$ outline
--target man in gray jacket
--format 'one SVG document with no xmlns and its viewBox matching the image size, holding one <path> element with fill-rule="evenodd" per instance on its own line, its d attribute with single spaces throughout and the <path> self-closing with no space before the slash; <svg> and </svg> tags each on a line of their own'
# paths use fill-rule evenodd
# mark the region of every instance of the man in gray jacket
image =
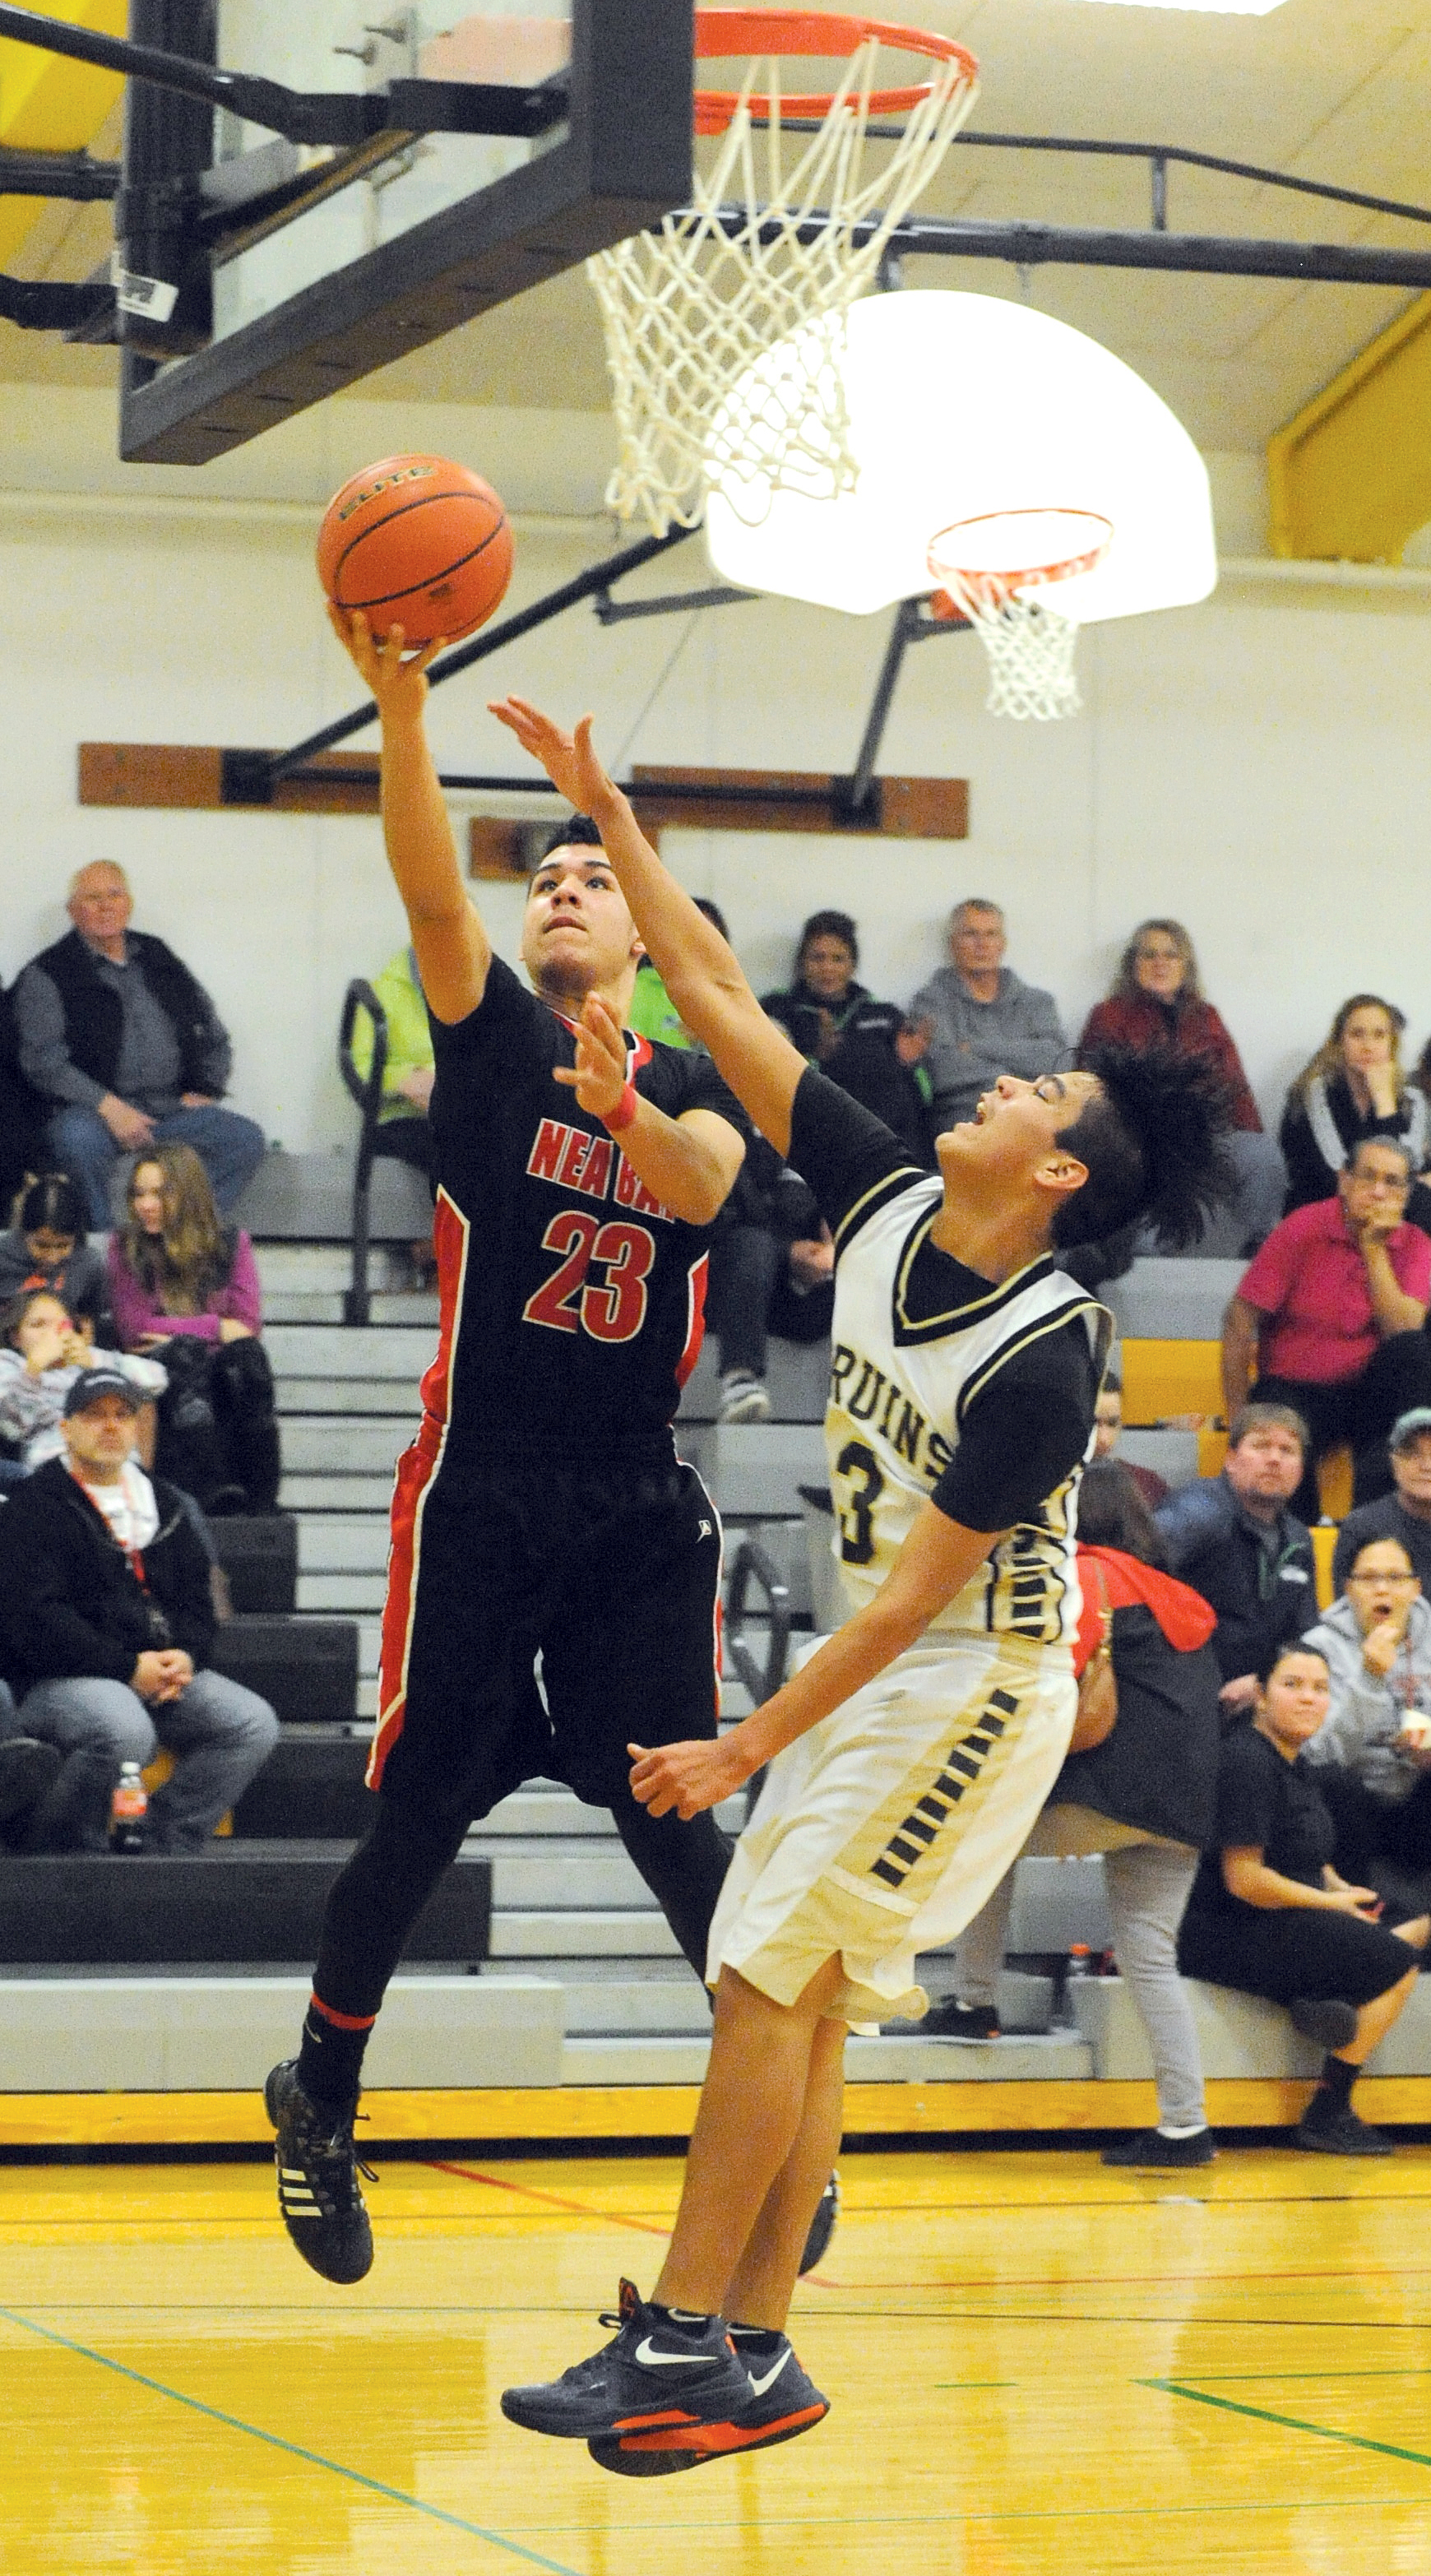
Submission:
<svg viewBox="0 0 1431 2576">
<path fill-rule="evenodd" d="M 1001 964 L 1007 943 L 1002 909 L 985 898 L 969 898 L 954 908 L 949 931 L 950 966 L 940 969 L 914 997 L 909 1016 L 931 1030 L 926 1063 L 933 1089 L 937 1133 L 973 1116 L 979 1099 L 1002 1072 L 1032 1080 L 1067 1066 L 1073 1058 L 1051 993 L 1028 985 Z"/>
<path fill-rule="evenodd" d="M 1431 1890 L 1431 1613 L 1403 1541 L 1390 1535 L 1366 1539 L 1356 1553 L 1343 1593 L 1304 1640 L 1327 1659 L 1332 1685 L 1329 1715 L 1304 1749 L 1337 1826 L 1337 1868 L 1357 1884 L 1373 1884 L 1401 1910 L 1422 1911 Z"/>
</svg>

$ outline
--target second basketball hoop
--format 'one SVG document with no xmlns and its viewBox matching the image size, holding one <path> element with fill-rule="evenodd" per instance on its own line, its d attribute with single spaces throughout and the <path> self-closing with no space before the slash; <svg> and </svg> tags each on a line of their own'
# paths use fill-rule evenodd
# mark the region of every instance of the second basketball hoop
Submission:
<svg viewBox="0 0 1431 2576">
<path fill-rule="evenodd" d="M 987 655 L 990 677 L 987 711 L 1020 719 L 1054 720 L 1076 712 L 1080 704 L 1074 668 L 1078 623 L 1060 612 L 1052 596 L 1059 584 L 1093 570 L 1107 553 L 1113 534 L 1112 522 L 1101 514 L 1071 507 L 990 512 L 951 524 L 933 537 L 927 565 L 937 587 L 930 604 L 935 616 L 960 616 L 975 629 Z"/>
<path fill-rule="evenodd" d="M 587 272 L 602 308 L 621 454 L 606 499 L 621 519 L 642 516 L 655 531 L 699 522 L 708 488 L 718 477 L 734 508 L 746 492 L 757 519 L 777 488 L 833 499 L 857 481 L 843 390 L 843 323 L 850 305 L 873 285 L 889 233 L 929 183 L 976 96 L 977 64 L 954 40 L 866 18 L 787 8 L 697 8 L 696 60 L 749 59 L 738 88 L 695 92 L 695 134 L 719 138 L 719 149 L 695 178 L 692 205 L 588 262 Z M 830 88 L 792 93 L 782 85 L 781 58 L 824 59 L 836 75 Z M 791 363 L 752 376 L 754 362 L 778 343 L 792 350 Z M 898 55 L 913 55 L 923 76 L 911 81 Z"/>
</svg>

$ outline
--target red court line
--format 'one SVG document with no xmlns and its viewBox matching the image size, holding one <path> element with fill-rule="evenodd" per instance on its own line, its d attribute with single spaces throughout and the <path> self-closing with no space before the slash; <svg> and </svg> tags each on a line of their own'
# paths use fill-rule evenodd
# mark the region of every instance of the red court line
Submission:
<svg viewBox="0 0 1431 2576">
<path fill-rule="evenodd" d="M 431 2169 L 472 2181 L 569 2213 L 597 2219 L 637 2232 L 669 2239 L 669 2229 L 532 2187 L 521 2185 L 490 2173 L 439 2160 L 430 2160 Z"/>
</svg>

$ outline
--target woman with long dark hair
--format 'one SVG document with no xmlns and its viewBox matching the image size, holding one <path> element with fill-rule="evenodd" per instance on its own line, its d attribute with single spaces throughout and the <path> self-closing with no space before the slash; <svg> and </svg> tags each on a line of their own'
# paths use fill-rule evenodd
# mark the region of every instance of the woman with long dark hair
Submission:
<svg viewBox="0 0 1431 2576">
<path fill-rule="evenodd" d="M 1127 1468 L 1110 1459 L 1087 1469 L 1078 1500 L 1078 1568 L 1084 1608 L 1073 1660 L 1093 1729 L 1113 1718 L 1103 1740 L 1067 1758 L 1025 1851 L 1050 1858 L 1102 1854 L 1115 1957 L 1145 2025 L 1154 2062 L 1159 2114 L 1157 2129 L 1134 2133 L 1105 2151 L 1105 2163 L 1151 2167 L 1202 2165 L 1213 2160 L 1196 2032 L 1176 1958 L 1178 1928 L 1213 1816 L 1218 1754 L 1220 1673 L 1210 1644 L 1216 1616 L 1202 1598 L 1170 1575 L 1162 1539 Z M 1012 1870 L 959 1942 L 955 2000 L 928 2015 L 920 2034 L 975 2039 L 996 2035 L 995 1984 L 1003 1959 L 1013 1884 Z"/>
<path fill-rule="evenodd" d="M 1116 1044 L 1143 1051 L 1164 1046 L 1180 1057 L 1199 1059 L 1215 1071 L 1225 1093 L 1229 1153 L 1235 1170 L 1238 1250 L 1251 1252 L 1280 1219 L 1286 1177 L 1280 1148 L 1266 1133 L 1235 1042 L 1216 1008 L 1204 996 L 1194 946 L 1183 923 L 1159 916 L 1140 923 L 1125 946 L 1110 992 L 1091 1010 L 1078 1043 L 1080 1064 L 1101 1045 Z"/>
<path fill-rule="evenodd" d="M 921 1088 L 916 1069 L 929 1043 L 927 1029 L 909 1023 L 897 1005 L 879 1002 L 856 977 L 859 955 L 857 926 L 849 914 L 828 908 L 811 915 L 802 927 L 791 986 L 762 996 L 762 1008 L 782 1026 L 801 1054 L 885 1122 L 923 1165 L 932 1161 L 928 1091 Z"/>
<path fill-rule="evenodd" d="M 158 1356 L 169 1373 L 170 1386 L 160 1408 L 156 1469 L 212 1513 L 270 1513 L 277 1508 L 280 1462 L 272 1374 L 260 1340 L 262 1313 L 258 1275 L 249 1236 L 221 1221 L 203 1163 L 191 1147 L 166 1142 L 140 1156 L 130 1177 L 126 1222 L 110 1240 L 107 1270 L 116 1325 L 124 1347 Z"/>
<path fill-rule="evenodd" d="M 1404 1144 L 1411 1156 L 1413 1181 L 1426 1162 L 1431 1142 L 1431 1114 L 1424 1091 L 1405 1079 L 1400 1062 L 1400 1040 L 1406 1025 L 1404 1013 L 1378 995 L 1357 992 L 1339 1006 L 1326 1039 L 1290 1087 L 1279 1133 L 1288 1173 L 1286 1212 L 1337 1195 L 1338 1175 L 1359 1143 L 1375 1138 Z"/>
</svg>

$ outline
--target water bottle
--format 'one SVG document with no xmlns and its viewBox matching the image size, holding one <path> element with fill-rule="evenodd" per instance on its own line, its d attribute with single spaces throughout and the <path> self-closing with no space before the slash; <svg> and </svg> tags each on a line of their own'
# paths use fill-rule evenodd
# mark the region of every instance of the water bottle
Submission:
<svg viewBox="0 0 1431 2576">
<path fill-rule="evenodd" d="M 130 1855 L 143 1852 L 147 1844 L 147 1821 L 148 1797 L 139 1763 L 130 1761 L 123 1764 L 119 1781 L 112 1792 L 110 1846 L 113 1853 Z"/>
</svg>

